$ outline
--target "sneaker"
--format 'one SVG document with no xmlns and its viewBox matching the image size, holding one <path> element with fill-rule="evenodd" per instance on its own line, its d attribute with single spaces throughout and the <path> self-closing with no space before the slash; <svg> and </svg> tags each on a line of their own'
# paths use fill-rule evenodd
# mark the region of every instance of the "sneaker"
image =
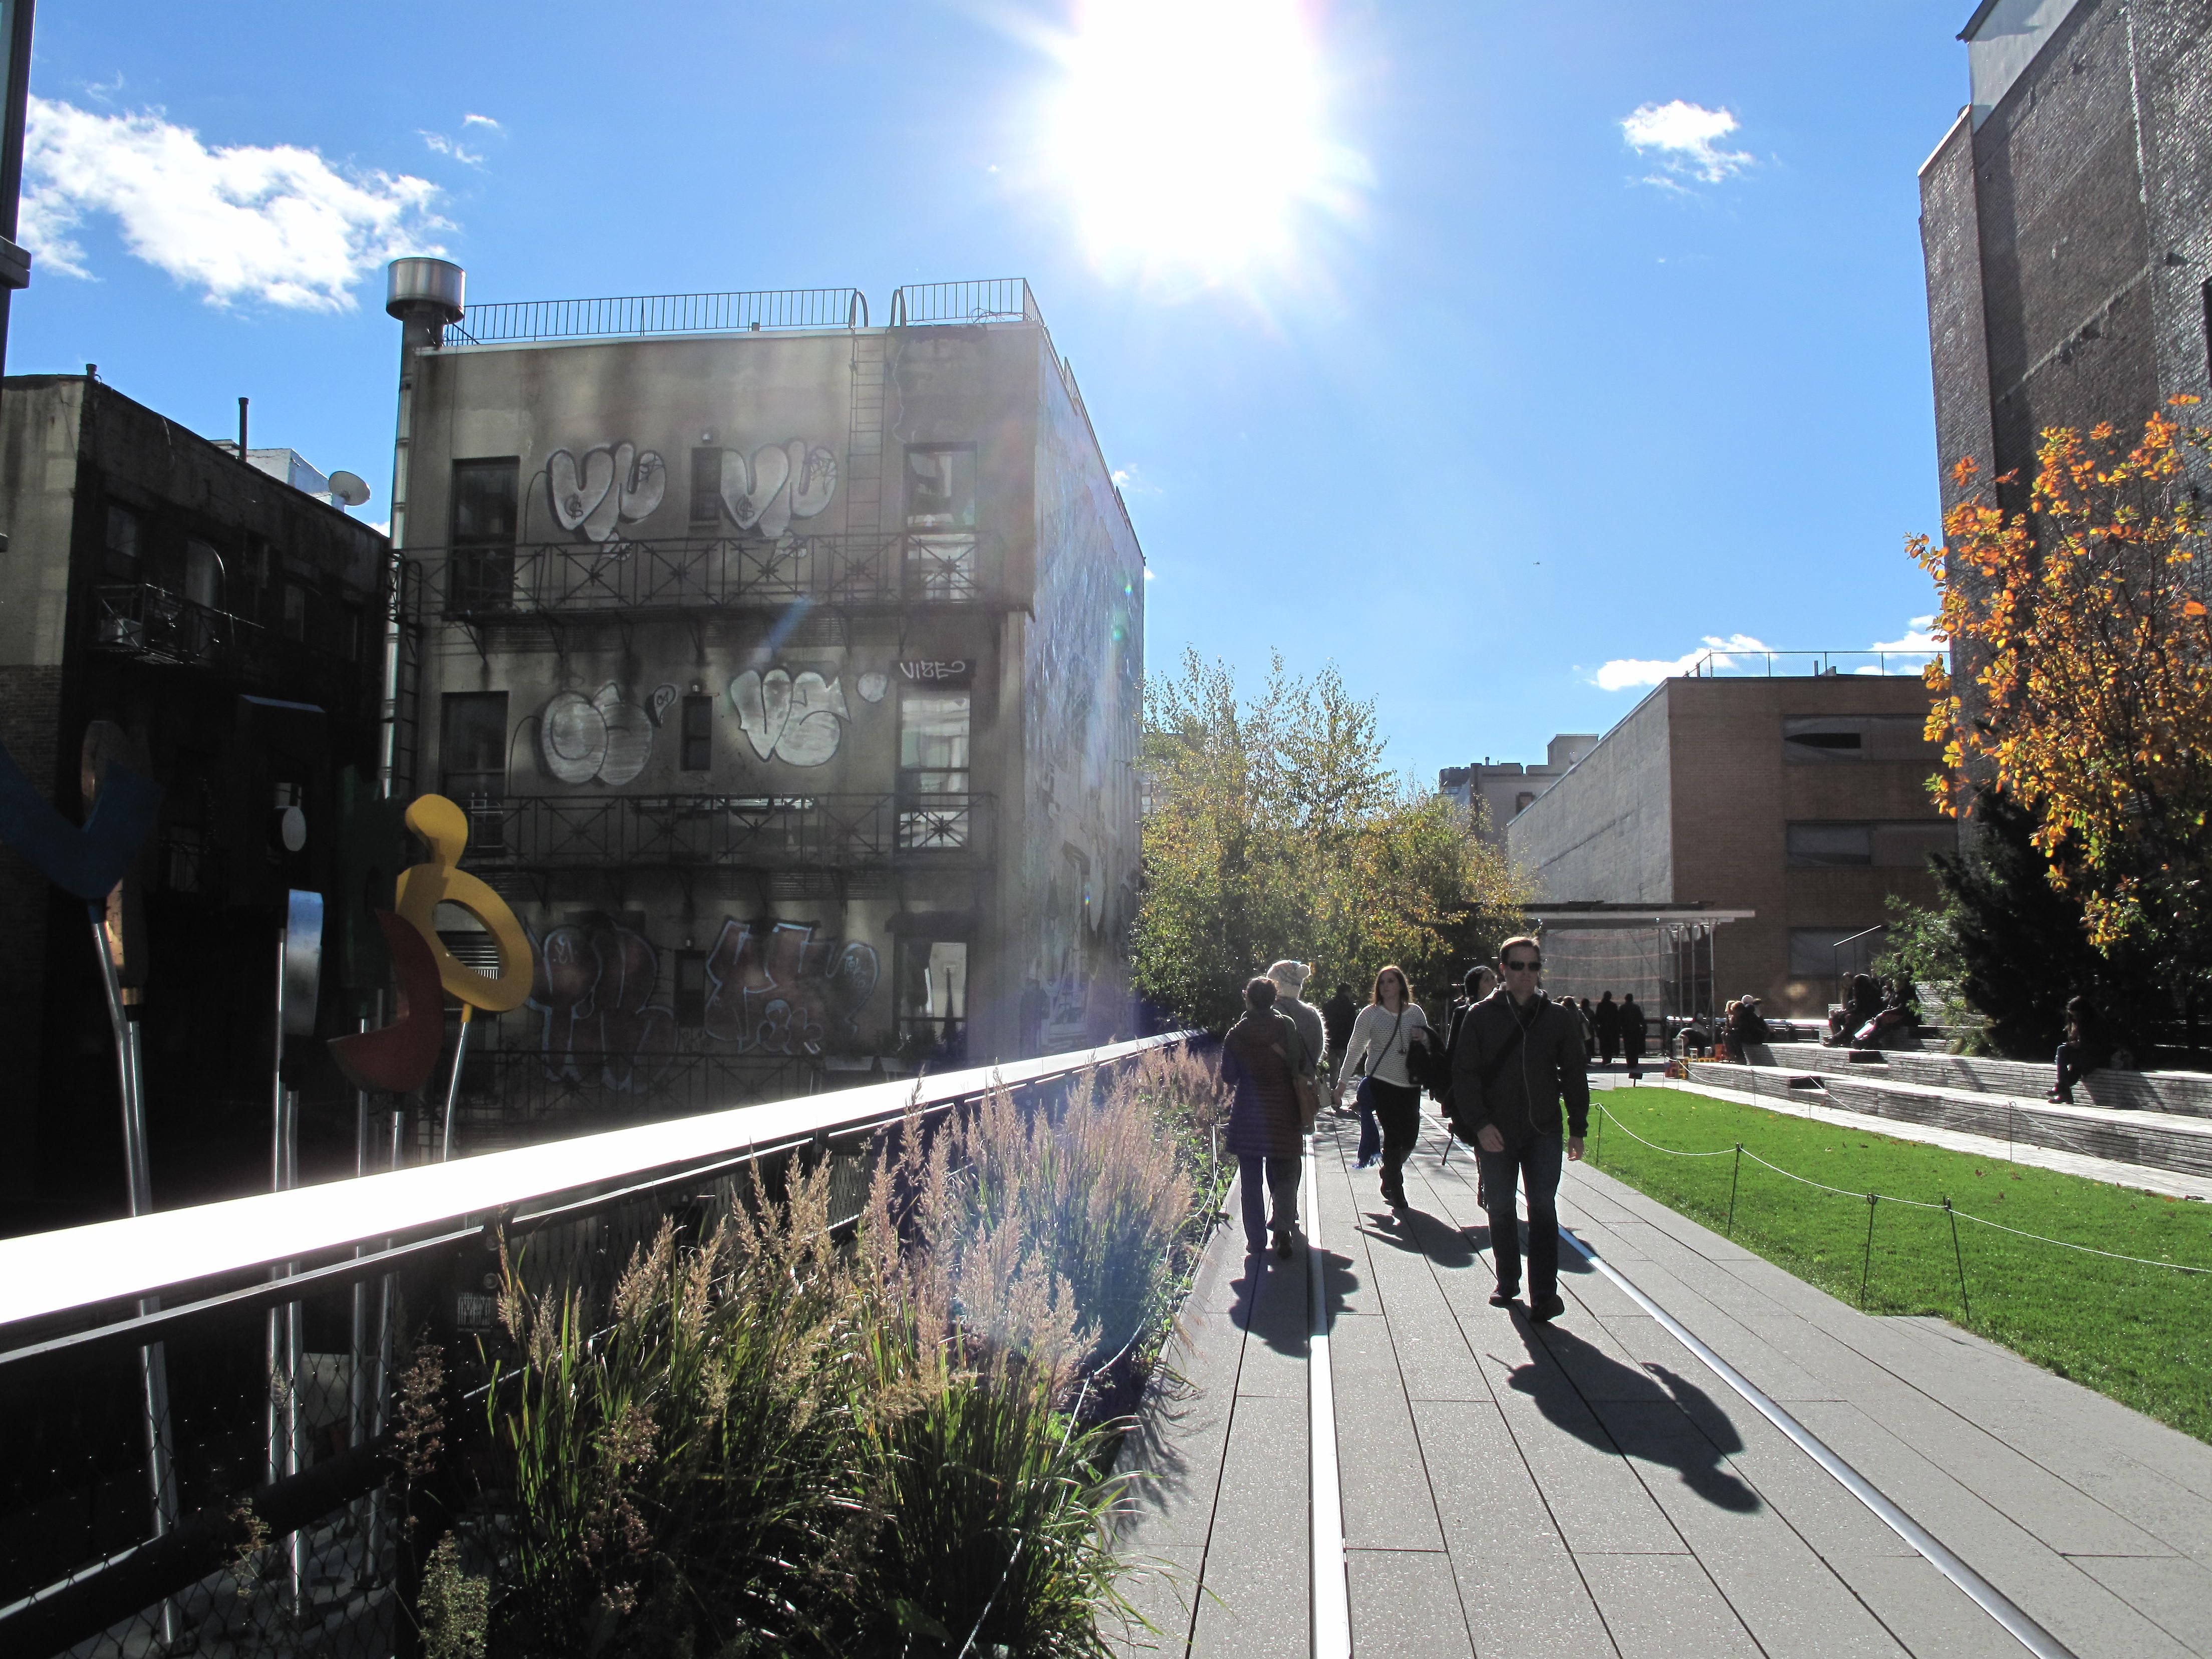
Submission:
<svg viewBox="0 0 2212 1659">
<path fill-rule="evenodd" d="M 1501 1285 L 1495 1289 L 1489 1298 L 1490 1306 L 1505 1308 L 1513 1305 L 1519 1294 L 1519 1286 L 1507 1286 Z"/>
<path fill-rule="evenodd" d="M 1532 1297 L 1528 1317 L 1534 1323 L 1547 1323 L 1560 1316 L 1565 1310 L 1564 1301 L 1556 1292 L 1539 1300 Z"/>
</svg>

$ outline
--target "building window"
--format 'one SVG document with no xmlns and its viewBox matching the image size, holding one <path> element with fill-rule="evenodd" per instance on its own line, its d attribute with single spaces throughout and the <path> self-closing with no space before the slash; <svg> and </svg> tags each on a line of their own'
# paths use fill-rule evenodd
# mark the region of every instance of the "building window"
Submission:
<svg viewBox="0 0 2212 1659">
<path fill-rule="evenodd" d="M 680 746 L 680 766 L 684 771 L 702 772 L 711 770 L 711 739 L 716 698 L 713 696 L 695 694 L 684 696 L 681 711 Z"/>
<path fill-rule="evenodd" d="M 966 600 L 975 594 L 975 453 L 971 446 L 908 448 L 906 475 L 904 590 L 908 599 L 940 602 Z"/>
<path fill-rule="evenodd" d="M 969 840 L 969 776 L 970 694 L 965 691 L 906 692 L 900 700 L 899 847 L 902 851 L 966 848 Z"/>
<path fill-rule="evenodd" d="M 678 950 L 674 960 L 674 1001 L 678 1025 L 685 1029 L 697 1029 L 704 1026 L 707 991 L 706 953 L 698 950 Z"/>
<path fill-rule="evenodd" d="M 907 450 L 906 527 L 909 530 L 974 530 L 975 524 L 975 452 L 972 446 L 910 447 Z"/>
<path fill-rule="evenodd" d="M 1891 868 L 1923 868 L 1932 854 L 1957 849 L 1956 825 L 1947 820 L 1923 821 L 1793 823 L 1787 826 L 1787 862 L 1796 866 L 1852 866 Z"/>
<path fill-rule="evenodd" d="M 723 451 L 719 447 L 695 447 L 691 453 L 690 520 L 695 524 L 719 524 L 722 515 L 721 484 Z"/>
<path fill-rule="evenodd" d="M 1885 931 L 1880 925 L 1867 927 L 1800 927 L 1789 930 L 1789 974 L 1792 979 L 1835 981 L 1838 977 L 1867 971 L 1883 949 Z"/>
<path fill-rule="evenodd" d="M 105 549 L 106 568 L 110 574 L 135 578 L 141 550 L 142 522 L 137 514 L 125 507 L 111 504 L 106 507 Z"/>
<path fill-rule="evenodd" d="M 447 693 L 442 699 L 441 738 L 441 793 L 470 812 L 471 846 L 483 850 L 505 846 L 501 805 L 506 794 L 507 693 L 501 692 Z"/>
<path fill-rule="evenodd" d="M 207 848 L 198 827 L 177 823 L 170 827 L 163 841 L 164 885 L 171 892 L 195 894 L 204 890 Z"/>
<path fill-rule="evenodd" d="M 1784 747 L 1786 758 L 1793 762 L 1820 763 L 1864 760 L 1923 761 L 1933 752 L 1925 738 L 1923 719 L 1917 715 L 1845 715 L 1788 718 L 1784 722 Z"/>
<path fill-rule="evenodd" d="M 282 630 L 285 635 L 295 641 L 305 642 L 307 633 L 308 594 L 306 588 L 295 583 L 287 583 L 283 591 Z"/>
<path fill-rule="evenodd" d="M 1516 792 L 1515 801 L 1515 815 L 1516 816 L 1529 806 L 1536 797 L 1534 792 L 1529 791 Z"/>
<path fill-rule="evenodd" d="M 453 466 L 448 609 L 508 608 L 512 605 L 514 552 L 518 522 L 518 462 L 517 459 L 459 460 Z"/>
<path fill-rule="evenodd" d="M 222 611 L 225 606 L 225 573 L 221 556 L 210 544 L 192 538 L 185 544 L 185 599 L 189 602 L 210 611 Z"/>
<path fill-rule="evenodd" d="M 969 945 L 963 941 L 900 937 L 895 955 L 896 1013 L 902 1050 L 916 1059 L 930 1058 L 939 1064 L 958 1065 L 964 1060 Z"/>
</svg>

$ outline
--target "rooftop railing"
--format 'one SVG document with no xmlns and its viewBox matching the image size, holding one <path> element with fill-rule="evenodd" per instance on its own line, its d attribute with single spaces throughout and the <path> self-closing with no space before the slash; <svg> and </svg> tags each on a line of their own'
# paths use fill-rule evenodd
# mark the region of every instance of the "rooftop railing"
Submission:
<svg viewBox="0 0 2212 1659">
<path fill-rule="evenodd" d="M 574 1288 L 594 1319 L 635 1247 L 669 1221 L 697 1233 L 747 1201 L 750 1170 L 775 1183 L 827 1162 L 833 1224 L 857 1216 L 876 1154 L 996 1088 L 1044 1095 L 1182 1037 L 1170 1036 L 680 1119 L 0 1243 L 0 1647 L 11 1656 L 310 1652 L 381 1659 L 400 1641 L 410 1437 L 424 1431 L 419 1378 L 407 1376 L 408 1344 L 422 1332 L 458 1364 L 463 1340 L 495 1327 L 499 1247 L 507 1240 Z M 445 1433 L 473 1432 L 485 1387 L 448 1376 Z M 151 1370 L 168 1380 L 160 1407 L 143 1381 Z"/>
<path fill-rule="evenodd" d="M 447 325 L 447 342 L 462 346 L 588 338 L 781 331 L 868 328 L 872 321 L 866 295 L 855 288 L 827 288 L 790 290 L 713 292 L 495 303 L 469 306 L 461 322 Z M 1009 277 L 901 286 L 893 291 L 888 323 L 893 327 L 1014 321 L 1042 325 L 1042 316 L 1025 278 Z"/>
<path fill-rule="evenodd" d="M 1787 651 L 1716 647 L 1703 653 L 1686 672 L 1692 678 L 1745 677 L 1815 677 L 1917 675 L 1929 663 L 1948 660 L 1948 647 L 1911 650 Z"/>
</svg>

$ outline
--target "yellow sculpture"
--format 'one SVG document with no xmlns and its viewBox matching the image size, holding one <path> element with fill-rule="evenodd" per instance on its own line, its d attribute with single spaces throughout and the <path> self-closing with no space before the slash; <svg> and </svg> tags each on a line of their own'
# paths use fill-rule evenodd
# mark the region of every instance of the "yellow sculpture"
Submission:
<svg viewBox="0 0 2212 1659">
<path fill-rule="evenodd" d="M 532 947 L 521 924 L 504 900 L 482 879 L 457 867 L 468 842 L 467 814 L 452 800 L 434 793 L 416 798 L 405 812 L 405 823 L 430 849 L 433 861 L 411 866 L 397 878 L 397 910 L 428 942 L 445 991 L 470 1009 L 498 1014 L 519 1007 L 530 994 L 533 968 Z M 436 929 L 436 910 L 441 902 L 454 903 L 477 918 L 494 938 L 501 969 L 495 979 L 459 963 L 445 946 Z"/>
</svg>

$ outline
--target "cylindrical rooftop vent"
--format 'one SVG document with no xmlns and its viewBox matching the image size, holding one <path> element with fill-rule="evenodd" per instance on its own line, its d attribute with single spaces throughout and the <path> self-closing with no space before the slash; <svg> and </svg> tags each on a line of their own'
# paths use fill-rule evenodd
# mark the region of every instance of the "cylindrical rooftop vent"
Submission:
<svg viewBox="0 0 2212 1659">
<path fill-rule="evenodd" d="M 392 260 L 388 268 L 387 313 L 402 319 L 417 307 L 430 309 L 444 325 L 459 322 L 464 314 L 465 272 L 461 267 L 449 261 L 422 255 Z"/>
</svg>

